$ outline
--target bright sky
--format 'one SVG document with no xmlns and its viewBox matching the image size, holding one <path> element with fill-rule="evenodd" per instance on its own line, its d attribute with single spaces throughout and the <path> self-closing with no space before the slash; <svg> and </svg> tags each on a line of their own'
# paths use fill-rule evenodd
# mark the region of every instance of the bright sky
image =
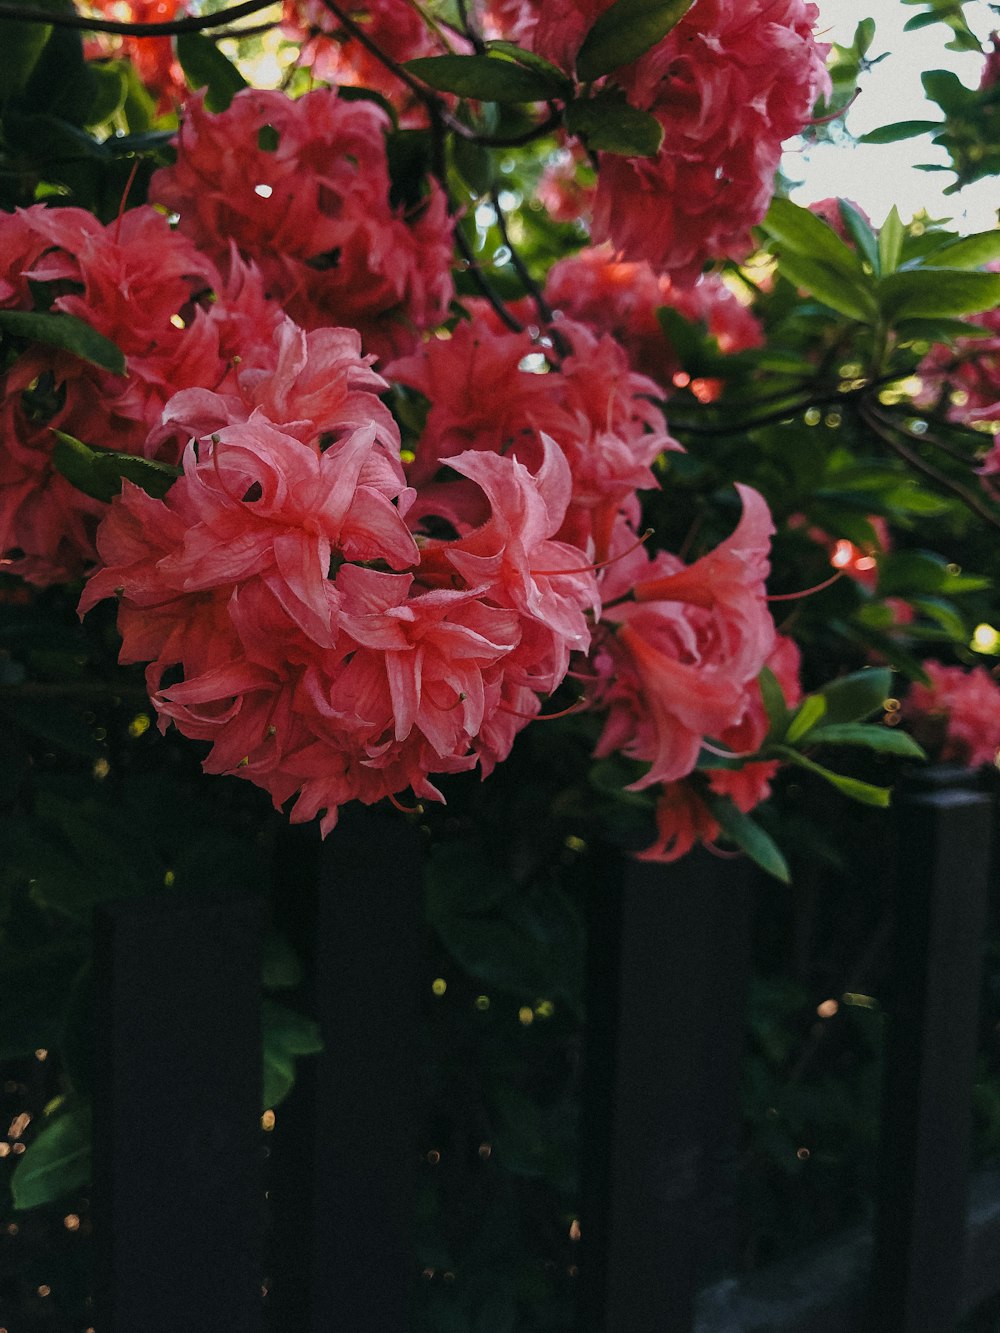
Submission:
<svg viewBox="0 0 1000 1333">
<path fill-rule="evenodd" d="M 950 173 L 916 171 L 915 163 L 947 162 L 947 156 L 925 136 L 889 145 L 845 147 L 820 145 L 806 153 L 787 152 L 783 169 L 791 179 L 805 181 L 791 196 L 802 205 L 835 195 L 854 200 L 880 225 L 894 203 L 905 221 L 924 207 L 934 218 L 951 218 L 954 229 L 964 233 L 996 226 L 1000 195 L 1000 183 L 994 178 L 981 181 L 948 198 L 941 192 L 954 179 Z M 876 36 L 868 54 L 870 59 L 888 51 L 890 55 L 862 78 L 862 93 L 846 117 L 846 126 L 856 135 L 895 121 L 940 118 L 939 108 L 925 98 L 919 76 L 924 69 L 951 68 L 968 86 L 977 86 L 983 62 L 975 54 L 944 49 L 950 33 L 942 23 L 904 34 L 903 24 L 923 9 L 897 0 L 818 0 L 822 38 L 851 46 L 856 23 L 868 15 L 876 21 Z M 967 21 L 984 40 L 999 21 L 984 0 L 975 0 L 964 7 Z"/>
</svg>

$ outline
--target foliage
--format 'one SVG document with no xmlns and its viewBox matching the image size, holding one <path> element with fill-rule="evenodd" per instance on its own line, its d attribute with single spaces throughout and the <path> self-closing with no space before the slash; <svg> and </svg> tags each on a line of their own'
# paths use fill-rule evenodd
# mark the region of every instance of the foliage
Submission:
<svg viewBox="0 0 1000 1333">
<path fill-rule="evenodd" d="M 758 124 L 749 99 L 730 109 L 734 141 L 754 145 L 754 181 L 725 196 L 734 161 L 674 94 L 658 62 L 691 60 L 692 102 L 708 104 L 718 56 L 749 40 L 734 21 L 698 65 L 702 0 L 525 7 L 518 27 L 500 5 L 371 5 L 361 26 L 336 4 L 290 6 L 284 27 L 226 36 L 222 13 L 163 38 L 82 38 L 62 4 L 45 4 L 46 22 L 4 18 L 0 3 L 0 205 L 11 242 L 0 258 L 0 350 L 5 438 L 0 463 L 0 736 L 0 1044 L 15 1114 L 31 1109 L 6 1163 L 12 1219 L 85 1217 L 92 1054 L 91 915 L 101 901 L 227 885 L 274 894 L 282 876 L 281 809 L 332 828 L 340 802 L 415 793 L 428 844 L 425 896 L 429 940 L 419 1261 L 424 1272 L 414 1329 L 479 1333 L 567 1328 L 575 1268 L 580 1053 L 588 895 L 601 892 L 596 844 L 673 859 L 699 841 L 744 853 L 763 870 L 744 1094 L 745 1265 L 765 1262 L 862 1214 L 876 1125 L 884 919 L 883 810 L 901 766 L 940 754 L 948 719 L 904 725 L 941 671 L 982 682 L 998 656 L 1000 230 L 961 237 L 940 220 L 869 219 L 844 199 L 806 210 L 770 189 L 786 124 L 778 104 Z M 996 53 L 983 53 L 959 3 L 922 1 L 909 26 L 946 25 L 952 47 L 987 56 L 980 88 L 931 70 L 923 84 L 944 119 L 896 123 L 865 137 L 882 144 L 926 133 L 949 152 L 958 187 L 1000 170 Z M 295 950 L 273 930 L 262 976 L 263 1111 L 292 1093 L 297 1060 L 320 1049 Z M 786 33 L 792 127 L 817 138 L 876 58 L 868 19 L 831 56 L 828 86 L 807 24 Z M 984 1154 L 996 1155 L 1000 1099 L 993 1034 L 976 1094 Z M 422 624 L 420 668 L 383 665 L 402 623 Z M 242 734 L 219 736 L 224 713 L 246 711 L 267 671 L 267 707 Z M 237 505 L 250 517 L 212 546 L 203 532 Z M 279 218 L 234 206 L 247 181 Z M 66 1278 L 64 1316 L 77 1319 L 86 1286 Z M 223 677 L 221 692 L 192 704 L 183 687 Z M 330 778 L 341 752 L 370 784 Z M 385 695 L 390 713 L 349 746 Z M 686 709 L 709 681 L 717 692 L 692 719 Z M 320 491 L 313 522 L 289 511 Z M 339 495 L 338 527 L 323 528 L 329 495 Z M 421 596 L 383 593 L 416 576 Z M 701 188 L 696 227 L 681 213 Z"/>
</svg>

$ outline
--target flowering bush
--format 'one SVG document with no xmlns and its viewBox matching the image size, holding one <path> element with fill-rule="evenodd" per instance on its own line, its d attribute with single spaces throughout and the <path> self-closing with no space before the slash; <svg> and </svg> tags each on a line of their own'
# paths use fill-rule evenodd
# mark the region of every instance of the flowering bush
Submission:
<svg viewBox="0 0 1000 1333">
<path fill-rule="evenodd" d="M 944 736 L 943 757 L 985 763 L 997 747 L 997 424 L 998 232 L 959 237 L 925 217 L 905 226 L 894 210 L 879 229 L 847 199 L 801 209 L 775 190 L 781 145 L 839 114 L 813 6 L 802 1 L 490 0 L 459 6 L 288 0 L 281 21 L 227 33 L 227 13 L 185 14 L 168 4 L 126 7 L 137 21 L 166 18 L 176 40 L 96 15 L 99 43 L 0 16 L 12 39 L 0 49 L 0 602 L 0 718 L 13 734 L 10 801 L 25 829 L 10 856 L 12 895 L 80 923 L 105 877 L 45 766 L 58 750 L 97 829 L 140 760 L 162 777 L 190 762 L 245 784 L 217 784 L 249 828 L 268 828 L 251 786 L 291 819 L 331 831 L 346 803 L 389 801 L 428 822 L 433 875 L 448 876 L 450 837 L 469 851 L 461 957 L 477 977 L 493 918 L 517 941 L 543 929 L 498 893 L 475 907 L 474 866 L 503 863 L 517 891 L 551 895 L 537 919 L 574 921 L 553 869 L 598 835 L 653 860 L 676 860 L 700 842 L 789 878 L 782 810 L 805 785 L 829 821 L 841 795 L 884 807 L 900 761 L 916 761 Z M 50 874 L 24 849 L 67 844 L 79 861 Z M 442 939 L 462 913 L 444 890 L 431 894 Z M 956 125 L 979 123 L 953 101 L 946 138 L 958 154 Z M 995 84 L 995 51 L 972 98 L 981 109 Z"/>
</svg>

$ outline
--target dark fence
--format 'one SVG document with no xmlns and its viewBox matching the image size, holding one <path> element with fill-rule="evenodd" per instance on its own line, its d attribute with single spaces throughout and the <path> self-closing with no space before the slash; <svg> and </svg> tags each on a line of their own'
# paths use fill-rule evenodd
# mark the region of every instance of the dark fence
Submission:
<svg viewBox="0 0 1000 1333">
<path fill-rule="evenodd" d="M 819 1251 L 747 1278 L 704 1285 L 736 1245 L 734 1182 L 739 1139 L 737 1089 L 749 958 L 751 879 L 747 864 L 694 857 L 672 867 L 645 866 L 606 851 L 592 902 L 583 1119 L 579 1333 L 858 1333 L 947 1333 L 963 1313 L 1000 1291 L 1000 1178 L 967 1176 L 981 958 L 995 817 L 990 795 L 962 770 L 935 769 L 902 784 L 895 801 L 897 883 L 882 1115 L 883 1133 L 874 1230 L 838 1236 Z M 266 1150 L 258 1130 L 261 903 L 253 899 L 203 896 L 121 903 L 100 909 L 97 925 L 98 1087 L 95 1121 L 95 1230 L 99 1251 L 96 1325 L 102 1333 L 258 1333 L 264 1324 L 261 1288 Z M 413 1265 L 408 1246 L 422 926 L 418 837 L 406 824 L 377 811 L 350 811 L 324 847 L 321 882 L 286 867 L 326 1050 L 305 1066 L 270 1168 L 270 1327 L 294 1333 L 404 1333 Z"/>
</svg>

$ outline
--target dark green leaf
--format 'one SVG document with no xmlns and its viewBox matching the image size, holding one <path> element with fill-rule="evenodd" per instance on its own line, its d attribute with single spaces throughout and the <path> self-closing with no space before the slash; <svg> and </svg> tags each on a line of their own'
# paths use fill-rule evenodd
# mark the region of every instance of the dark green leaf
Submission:
<svg viewBox="0 0 1000 1333">
<path fill-rule="evenodd" d="M 446 55 L 431 57 L 422 57 L 406 62 L 404 67 L 423 82 L 440 91 L 452 92 L 464 98 L 482 101 L 521 103 L 545 101 L 564 96 L 564 86 L 548 75 L 504 59 L 478 55 Z"/>
<path fill-rule="evenodd" d="M 207 87 L 205 106 L 211 111 L 218 112 L 226 110 L 237 92 L 248 86 L 246 79 L 210 38 L 196 32 L 180 34 L 175 38 L 177 57 L 190 87 L 195 90 Z"/>
<path fill-rule="evenodd" d="M 91 1174 L 91 1114 L 89 1106 L 78 1104 L 55 1118 L 43 1128 L 30 1144 L 11 1176 L 11 1190 L 15 1209 L 26 1210 L 53 1202 L 87 1185 Z"/>
<path fill-rule="evenodd" d="M 878 287 L 880 304 L 887 317 L 893 321 L 914 317 L 931 318 L 972 314 L 1000 305 L 1000 273 L 966 272 L 943 268 L 924 268 L 893 273 L 880 280 Z"/>
<path fill-rule="evenodd" d="M 886 668 L 871 668 L 840 677 L 830 682 L 818 692 L 826 700 L 825 727 L 835 724 L 856 722 L 870 716 L 881 709 L 884 701 L 890 694 L 892 686 L 892 672 Z"/>
<path fill-rule="evenodd" d="M 63 432 L 55 430 L 56 442 L 53 452 L 53 464 L 60 473 L 78 489 L 94 498 L 107 502 L 120 492 L 123 478 L 131 481 L 156 498 L 162 498 L 181 473 L 180 468 L 138 456 L 95 449 Z"/>
<path fill-rule="evenodd" d="M 573 83 L 562 70 L 536 53 L 522 49 L 514 43 L 503 40 L 493 40 L 488 43 L 488 49 L 507 56 L 519 64 L 544 76 L 554 85 L 559 85 L 567 96 L 572 94 Z"/>
<path fill-rule="evenodd" d="M 927 756 L 920 746 L 907 733 L 895 728 L 859 723 L 842 723 L 821 726 L 814 730 L 809 738 L 811 744 L 849 745 L 863 747 L 878 753 L 886 753 L 924 760 Z"/>
<path fill-rule="evenodd" d="M 868 132 L 859 137 L 859 142 L 865 144 L 883 145 L 893 143 L 935 131 L 943 127 L 943 121 L 907 120 L 889 124 Z"/>
<path fill-rule="evenodd" d="M 261 151 L 274 152 L 278 149 L 280 142 L 280 134 L 272 124 L 264 124 L 258 131 L 257 138 L 258 146 Z"/>
<path fill-rule="evenodd" d="M 921 78 L 926 94 L 933 101 L 938 104 L 947 115 L 960 114 L 966 110 L 970 103 L 977 101 L 977 93 L 964 85 L 954 72 L 945 70 L 933 70 L 922 73 Z"/>
<path fill-rule="evenodd" d="M 789 721 L 789 712 L 781 686 L 773 672 L 767 667 L 763 667 L 758 677 L 758 681 L 766 714 L 770 724 L 769 735 L 773 738 L 784 737 Z"/>
<path fill-rule="evenodd" d="M 0 332 L 65 350 L 97 366 L 121 375 L 126 373 L 125 357 L 117 346 L 80 319 L 65 313 L 43 313 L 9 310 L 0 310 Z"/>
<path fill-rule="evenodd" d="M 286 1097 L 294 1085 L 296 1062 L 298 1057 L 317 1053 L 323 1049 L 322 1038 L 314 1021 L 282 1004 L 272 1000 L 264 1000 L 262 1004 L 263 1079 L 262 1084 L 262 1110 L 273 1109 Z"/>
<path fill-rule="evenodd" d="M 589 99 L 570 103 L 566 109 L 566 125 L 569 132 L 581 138 L 592 151 L 601 151 L 627 156 L 654 156 L 663 142 L 663 127 L 653 115 L 630 106 L 621 94 L 614 90 L 606 90 Z"/>
<path fill-rule="evenodd" d="M 894 327 L 897 337 L 901 343 L 912 341 L 941 342 L 951 342 L 959 338 L 993 336 L 993 331 L 986 327 L 955 318 L 943 317 L 936 319 L 907 319 L 895 322 Z"/>
<path fill-rule="evenodd" d="M 265 937 L 262 982 L 265 989 L 292 989 L 300 984 L 302 977 L 302 969 L 299 959 L 287 938 L 271 930 Z"/>
<path fill-rule="evenodd" d="M 990 587 L 990 580 L 982 576 L 956 573 L 941 556 L 926 551 L 906 550 L 887 554 L 879 563 L 878 590 L 880 596 L 911 596 L 915 594 L 957 593 L 979 590 Z"/>
<path fill-rule="evenodd" d="M 769 874 L 786 884 L 790 882 L 790 873 L 786 860 L 777 845 L 761 826 L 741 811 L 727 799 L 710 794 L 707 799 L 712 813 L 721 827 L 724 835 L 743 850 L 759 866 Z"/>
<path fill-rule="evenodd" d="M 493 184 L 495 175 L 493 158 L 488 149 L 479 144 L 460 136 L 455 136 L 452 145 L 452 152 L 454 164 L 462 178 L 473 192 L 478 195 L 486 194 Z"/>
<path fill-rule="evenodd" d="M 632 62 L 657 43 L 680 21 L 691 6 L 694 0 L 616 0 L 596 21 L 585 37 L 576 58 L 577 75 L 582 81 L 589 82 Z"/>
</svg>

